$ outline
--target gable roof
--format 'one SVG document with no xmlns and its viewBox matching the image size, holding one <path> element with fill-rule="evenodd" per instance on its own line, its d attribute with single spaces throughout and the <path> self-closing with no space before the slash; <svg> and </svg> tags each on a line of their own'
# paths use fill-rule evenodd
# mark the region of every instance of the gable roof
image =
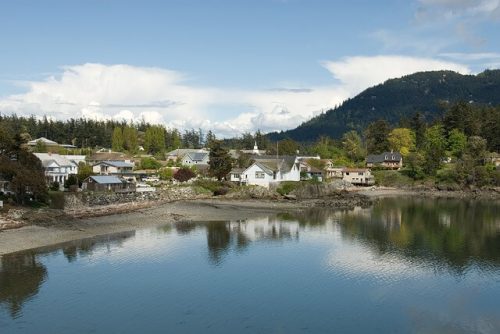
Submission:
<svg viewBox="0 0 500 334">
<path fill-rule="evenodd" d="M 101 184 L 120 184 L 124 183 L 117 177 L 115 176 L 90 176 L 89 179 L 93 179 L 96 183 Z"/>
<path fill-rule="evenodd" d="M 260 162 L 272 168 L 273 170 L 278 171 L 278 170 L 282 172 L 287 173 L 292 169 L 294 165 L 296 160 L 296 156 L 280 156 L 279 155 L 277 159 L 276 156 L 267 155 L 265 156 L 254 157 L 255 162 Z"/>
<path fill-rule="evenodd" d="M 40 138 L 35 139 L 28 142 L 27 144 L 31 146 L 36 146 L 38 141 L 40 141 L 44 143 L 46 145 L 51 146 L 55 146 L 59 145 L 57 142 L 50 140 L 44 137 L 40 137 Z"/>
<path fill-rule="evenodd" d="M 166 155 L 172 157 L 184 157 L 186 154 L 191 153 L 208 153 L 208 151 L 201 149 L 176 149 L 167 153 Z"/>
<path fill-rule="evenodd" d="M 375 163 L 392 162 L 399 162 L 402 158 L 401 154 L 398 152 L 384 152 L 380 154 L 378 154 L 368 155 L 366 161 L 368 163 L 372 163 L 377 164 Z"/>
<path fill-rule="evenodd" d="M 46 153 L 34 153 L 35 156 L 41 161 L 43 166 L 46 167 L 55 162 L 58 166 L 62 167 L 73 166 L 74 164 L 69 160 L 65 158 L 65 157 L 58 154 Z"/>
<path fill-rule="evenodd" d="M 120 168 L 125 168 L 129 167 L 133 169 L 134 165 L 133 163 L 129 163 L 124 161 L 119 161 L 110 160 L 106 161 L 101 161 L 95 164 L 95 165 L 104 164 L 115 167 Z"/>
<path fill-rule="evenodd" d="M 187 157 L 193 161 L 202 161 L 207 157 L 208 153 L 202 152 L 190 152 L 186 154 L 186 158 Z"/>
<path fill-rule="evenodd" d="M 129 158 L 126 154 L 119 152 L 96 152 L 90 156 L 89 161 L 121 161 L 128 160 Z"/>
</svg>

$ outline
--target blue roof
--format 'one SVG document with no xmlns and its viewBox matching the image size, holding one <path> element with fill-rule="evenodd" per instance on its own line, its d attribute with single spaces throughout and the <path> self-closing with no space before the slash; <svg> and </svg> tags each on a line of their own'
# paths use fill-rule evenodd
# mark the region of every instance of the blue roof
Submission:
<svg viewBox="0 0 500 334">
<path fill-rule="evenodd" d="M 114 176 L 90 176 L 96 183 L 101 184 L 122 184 L 122 182 L 118 177 Z"/>
</svg>

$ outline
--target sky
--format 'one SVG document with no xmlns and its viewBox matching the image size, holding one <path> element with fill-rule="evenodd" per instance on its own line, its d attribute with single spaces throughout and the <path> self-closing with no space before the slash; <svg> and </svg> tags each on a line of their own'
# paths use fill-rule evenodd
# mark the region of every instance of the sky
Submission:
<svg viewBox="0 0 500 334">
<path fill-rule="evenodd" d="M 487 69 L 500 68 L 500 0 L 355 0 L 347 1 L 323 0 L 140 0 L 76 0 L 14 1 L 0 0 L 0 113 L 61 119 L 77 118 L 110 119 L 159 123 L 175 128 L 212 130 L 220 137 L 233 137 L 258 130 L 266 132 L 290 129 L 358 94 L 365 89 L 389 79 L 419 71 L 450 70 L 465 74 L 475 74 Z"/>
</svg>

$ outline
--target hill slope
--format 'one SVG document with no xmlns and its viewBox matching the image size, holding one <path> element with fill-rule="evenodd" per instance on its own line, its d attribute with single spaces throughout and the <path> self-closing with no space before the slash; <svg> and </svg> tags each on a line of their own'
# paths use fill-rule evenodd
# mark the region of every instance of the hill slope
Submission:
<svg viewBox="0 0 500 334">
<path fill-rule="evenodd" d="M 379 119 L 384 119 L 394 125 L 402 118 L 410 118 L 419 110 L 428 120 L 441 116 L 443 109 L 439 104 L 463 101 L 471 101 L 475 103 L 496 105 L 500 105 L 500 70 L 488 70 L 476 75 L 463 75 L 449 71 L 443 71 L 421 72 L 395 79 L 391 79 L 379 85 L 367 89 L 355 97 L 344 102 L 341 106 L 330 110 L 304 123 L 295 129 L 277 133 L 268 133 L 268 139 L 277 140 L 289 137 L 298 141 L 313 141 L 324 134 L 337 139 L 348 130 L 361 130 L 368 124 Z"/>
</svg>

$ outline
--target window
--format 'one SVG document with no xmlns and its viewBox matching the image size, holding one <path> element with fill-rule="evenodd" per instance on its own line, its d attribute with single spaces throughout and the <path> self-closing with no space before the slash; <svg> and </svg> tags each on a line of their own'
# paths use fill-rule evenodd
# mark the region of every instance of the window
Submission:
<svg viewBox="0 0 500 334">
<path fill-rule="evenodd" d="M 359 172 L 358 175 L 361 176 L 363 175 L 363 172 Z"/>
<path fill-rule="evenodd" d="M 256 171 L 255 174 L 255 178 L 258 179 L 263 179 L 265 178 L 265 174 L 264 172 Z"/>
</svg>

